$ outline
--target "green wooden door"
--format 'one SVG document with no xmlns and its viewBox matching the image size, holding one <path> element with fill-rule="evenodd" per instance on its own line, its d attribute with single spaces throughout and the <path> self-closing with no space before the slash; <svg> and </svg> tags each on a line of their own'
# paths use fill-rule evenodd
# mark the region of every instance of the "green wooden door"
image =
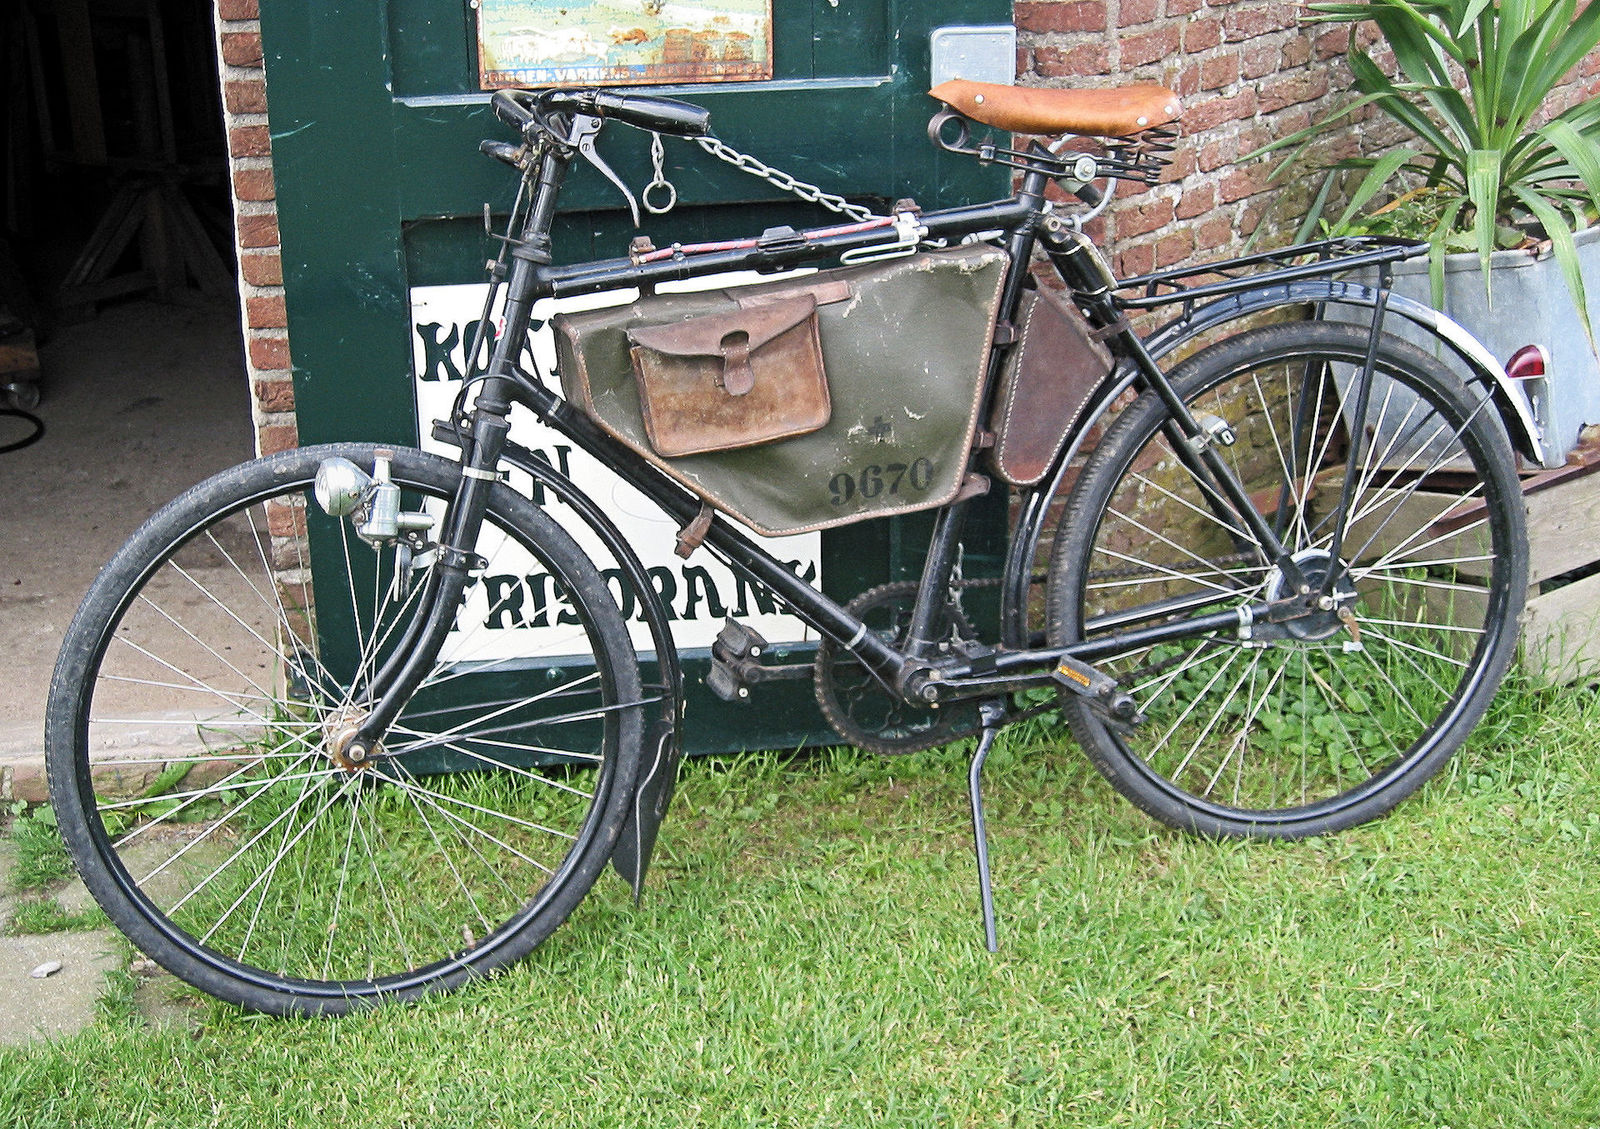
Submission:
<svg viewBox="0 0 1600 1129">
<path fill-rule="evenodd" d="M 503 214 L 516 191 L 513 175 L 475 151 L 481 137 L 508 138 L 478 87 L 474 11 L 461 0 L 394 0 L 367 4 L 260 0 L 276 187 L 301 443 L 357 438 L 416 444 L 419 430 L 416 389 L 449 374 L 446 326 L 435 324 L 432 341 L 419 343 L 412 321 L 413 294 L 482 280 L 482 264 L 495 250 L 481 229 L 483 204 Z M 826 190 L 883 204 L 907 195 L 930 207 L 1006 195 L 1007 173 L 934 151 L 925 138 L 930 35 L 941 26 L 1010 24 L 1010 0 L 961 0 L 931 5 L 902 0 L 773 0 L 773 80 L 661 89 L 709 107 L 714 132 L 725 141 Z M 646 216 L 643 229 L 657 244 L 754 233 L 774 223 L 821 224 L 829 215 L 670 138 L 666 163 L 681 202 L 667 217 Z M 804 682 L 759 688 L 760 709 L 723 707 L 713 700 L 691 699 L 690 749 L 775 747 L 823 737 L 826 732 Z M 824 588 L 840 599 L 888 579 L 915 575 L 926 544 L 928 521 L 915 518 L 852 527 L 824 535 L 818 550 Z M 566 262 L 620 254 L 635 231 L 615 189 L 582 165 L 568 182 L 555 251 Z M 600 141 L 604 157 L 638 193 L 650 177 L 648 135 L 614 125 Z M 995 553 L 968 555 L 969 574 L 998 564 L 1005 517 L 998 505 L 985 516 Z M 689 663 L 691 691 L 698 696 L 700 665 Z"/>
</svg>

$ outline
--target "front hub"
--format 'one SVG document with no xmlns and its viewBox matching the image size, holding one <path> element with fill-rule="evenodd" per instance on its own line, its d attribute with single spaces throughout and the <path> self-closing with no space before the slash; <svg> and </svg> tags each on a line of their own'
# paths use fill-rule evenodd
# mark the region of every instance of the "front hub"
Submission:
<svg viewBox="0 0 1600 1129">
<path fill-rule="evenodd" d="M 367 716 L 363 710 L 347 709 L 329 716 L 324 726 L 324 751 L 333 763 L 347 772 L 354 773 L 369 768 L 374 760 L 383 755 L 383 746 L 377 742 L 368 743 L 359 739 L 359 731 Z"/>
</svg>

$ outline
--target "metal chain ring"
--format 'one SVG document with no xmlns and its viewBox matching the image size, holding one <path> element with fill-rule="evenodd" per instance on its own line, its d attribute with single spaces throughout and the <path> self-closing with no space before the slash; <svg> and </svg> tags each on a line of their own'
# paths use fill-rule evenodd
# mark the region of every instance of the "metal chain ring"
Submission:
<svg viewBox="0 0 1600 1129">
<path fill-rule="evenodd" d="M 863 206 L 851 204 L 841 196 L 825 192 L 817 186 L 801 181 L 789 174 L 767 165 L 753 156 L 739 152 L 719 139 L 711 136 L 701 136 L 693 139 L 705 152 L 751 175 L 769 182 L 782 191 L 790 193 L 807 202 L 814 203 L 859 222 L 882 218 Z"/>
<path fill-rule="evenodd" d="M 818 646 L 813 672 L 815 697 L 825 718 L 840 736 L 854 745 L 884 755 L 902 755 L 946 743 L 978 729 L 977 715 L 971 703 L 956 703 L 941 709 L 927 709 L 906 702 L 880 683 L 853 655 L 826 639 Z M 918 590 L 917 582 L 896 582 L 875 587 L 858 595 L 845 606 L 885 640 L 899 646 L 908 627 Z M 976 634 L 953 601 L 947 603 L 941 628 L 951 641 L 971 638 Z"/>
</svg>

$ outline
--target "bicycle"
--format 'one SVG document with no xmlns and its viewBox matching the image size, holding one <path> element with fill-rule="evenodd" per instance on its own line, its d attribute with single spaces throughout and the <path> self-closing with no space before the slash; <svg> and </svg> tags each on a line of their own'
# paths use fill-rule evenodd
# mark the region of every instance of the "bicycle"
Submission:
<svg viewBox="0 0 1600 1129">
<path fill-rule="evenodd" d="M 563 922 L 610 861 L 638 892 L 672 792 L 681 747 L 683 671 L 659 593 L 609 513 L 550 462 L 506 437 L 517 404 L 617 471 L 679 525 L 681 552 L 710 551 L 821 634 L 812 665 L 769 667 L 765 639 L 731 618 L 714 645 L 710 685 L 739 701 L 770 677 L 812 676 L 821 710 L 848 741 L 893 754 L 976 734 L 968 776 L 987 944 L 996 945 L 981 792 L 982 766 L 1003 724 L 1057 705 L 1099 771 L 1156 820 L 1199 835 L 1295 837 L 1328 833 L 1382 815 L 1434 774 L 1480 720 L 1513 654 L 1528 561 L 1512 443 L 1537 460 L 1541 441 L 1519 386 L 1464 331 L 1388 289 L 1388 267 L 1421 249 L 1399 241 L 1347 238 L 1118 280 L 1082 227 L 1122 182 L 1153 184 L 1173 144 L 1177 100 L 1157 86 L 1102 92 L 1024 91 L 957 81 L 934 90 L 933 144 L 1017 170 L 1011 198 L 924 212 L 905 201 L 886 217 L 787 178 L 849 222 L 688 247 L 634 246 L 626 257 L 554 267 L 549 232 L 564 173 L 583 158 L 628 192 L 592 146 L 607 121 L 688 139 L 771 180 L 779 174 L 707 137 L 706 111 L 678 100 L 600 90 L 496 93 L 491 106 L 522 140 L 482 146 L 522 174 L 462 393 L 433 436 L 460 450 L 457 459 L 358 442 L 289 451 L 221 472 L 156 512 L 102 571 L 68 631 L 50 692 L 48 774 L 61 829 L 86 884 L 120 929 L 165 968 L 213 995 L 270 1014 L 317 1014 L 452 989 L 527 954 Z M 936 515 L 922 577 L 836 603 L 730 521 L 808 528 L 924 508 Z M 1018 492 L 994 621 L 974 622 L 962 604 L 961 544 L 972 499 L 993 483 Z M 520 365 L 534 300 L 636 287 L 637 303 L 563 320 L 562 392 Z M 949 353 L 965 376 L 899 389 L 894 421 L 851 412 L 866 366 L 932 363 Z M 654 295 L 657 282 L 840 262 L 837 267 L 715 295 Z M 697 380 L 688 407 L 643 407 L 627 353 Z M 531 619 L 566 632 L 545 655 L 504 655 L 480 645 L 491 633 Z M 717 399 L 783 374 L 771 408 L 782 420 Z M 1011 147 L 972 136 L 974 125 L 1062 140 Z M 619 599 L 647 620 L 654 656 L 630 643 Z M 1039 289 L 1029 266 L 1038 251 L 1066 290 Z M 1449 363 L 1390 333 L 1390 323 L 1424 333 Z M 871 335 L 848 320 L 877 305 L 894 310 Z M 1054 182 L 1089 209 L 1070 215 L 1045 199 Z M 184 703 L 161 717 L 139 711 L 157 690 Z M 1177 314 L 1143 334 L 1129 315 L 1164 309 Z M 503 329 L 490 345 L 487 325 L 503 288 Z M 668 456 L 659 448 L 708 440 L 714 449 Z M 912 407 L 946 415 L 919 433 Z M 1095 153 L 1067 150 L 1072 136 L 1099 138 Z M 588 547 L 550 517 L 559 505 Z M 791 337 L 780 364 L 761 351 Z"/>
</svg>

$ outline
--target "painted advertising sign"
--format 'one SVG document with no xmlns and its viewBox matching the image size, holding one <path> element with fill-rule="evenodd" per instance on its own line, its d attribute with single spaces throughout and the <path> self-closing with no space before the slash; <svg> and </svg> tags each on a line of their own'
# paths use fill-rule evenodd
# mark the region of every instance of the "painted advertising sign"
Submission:
<svg viewBox="0 0 1600 1129">
<path fill-rule="evenodd" d="M 780 613 L 772 594 L 740 577 L 702 548 L 685 561 L 674 554 L 677 525 L 632 487 L 518 406 L 513 410 L 510 437 L 571 478 L 605 509 L 641 558 L 665 604 L 679 649 L 708 648 L 729 615 L 748 624 L 771 642 L 805 642 L 817 638 L 798 618 Z M 572 623 L 550 576 L 525 553 L 520 567 L 506 567 L 480 578 L 461 613 L 462 621 L 484 629 L 452 633 L 455 640 L 472 639 L 471 655 L 444 652 L 445 661 L 501 659 L 558 654 Z M 454 458 L 456 450 L 431 438 L 432 421 L 448 418 L 461 384 L 486 293 L 483 283 L 411 289 L 415 399 L 423 448 Z M 600 568 L 623 612 L 636 648 L 654 650 L 642 609 L 624 583 L 621 570 L 597 537 L 577 518 L 562 523 Z M 636 292 L 625 291 L 577 299 L 547 300 L 535 305 L 535 324 L 541 328 L 531 336 L 532 359 L 547 376 L 554 370 L 554 347 L 544 322 L 559 310 L 589 308 L 634 300 Z M 813 584 L 820 584 L 820 532 L 763 541 L 769 551 Z M 564 504 L 534 487 L 530 477 L 513 472 L 510 485 L 548 507 L 558 521 L 564 517 Z M 516 559 L 490 545 L 481 550 L 498 560 Z M 697 287 L 728 285 L 730 277 L 698 281 Z"/>
<path fill-rule="evenodd" d="M 481 86 L 486 89 L 514 86 L 661 84 L 758 80 L 772 78 L 772 0 L 477 0 Z"/>
</svg>

